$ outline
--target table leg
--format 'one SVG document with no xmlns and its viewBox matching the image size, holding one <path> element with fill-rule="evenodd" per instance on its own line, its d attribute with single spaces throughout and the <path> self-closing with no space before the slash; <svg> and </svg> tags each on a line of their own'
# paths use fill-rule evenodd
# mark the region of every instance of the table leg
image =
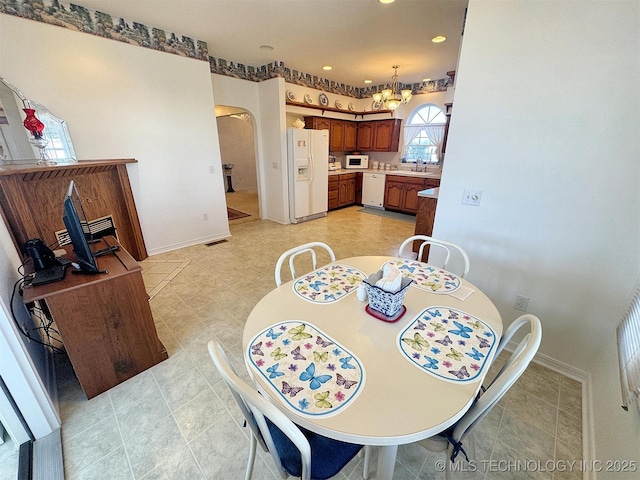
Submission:
<svg viewBox="0 0 640 480">
<path fill-rule="evenodd" d="M 393 476 L 397 452 L 398 446 L 396 445 L 391 445 L 389 446 L 385 446 L 379 447 L 376 475 L 375 480 L 392 480 Z"/>
</svg>

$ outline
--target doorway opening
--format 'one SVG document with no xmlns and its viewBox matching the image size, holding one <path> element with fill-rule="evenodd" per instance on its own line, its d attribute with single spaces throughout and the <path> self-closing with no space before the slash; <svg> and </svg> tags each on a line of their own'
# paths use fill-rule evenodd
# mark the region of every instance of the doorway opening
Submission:
<svg viewBox="0 0 640 480">
<path fill-rule="evenodd" d="M 216 106 L 216 116 L 222 164 L 225 166 L 224 175 L 227 207 L 237 212 L 241 212 L 248 215 L 244 216 L 235 214 L 228 217 L 230 225 L 260 219 L 260 201 L 258 187 L 258 176 L 256 146 L 256 135 L 254 117 L 247 111 L 237 107 Z"/>
</svg>

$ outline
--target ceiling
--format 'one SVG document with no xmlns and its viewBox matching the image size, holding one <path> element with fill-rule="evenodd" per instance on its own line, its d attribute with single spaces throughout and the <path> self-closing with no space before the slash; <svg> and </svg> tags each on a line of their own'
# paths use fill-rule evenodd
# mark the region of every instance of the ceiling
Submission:
<svg viewBox="0 0 640 480">
<path fill-rule="evenodd" d="M 74 3 L 87 8 L 207 42 L 210 56 L 257 67 L 278 60 L 292 69 L 356 87 L 365 87 L 364 80 L 369 79 L 376 85 L 389 83 L 393 74 L 392 65 L 399 65 L 398 74 L 400 83 L 420 83 L 424 78 L 439 79 L 446 78 L 446 72 L 456 69 L 467 0 L 397 0 L 389 5 L 374 0 L 78 0 Z M 446 42 L 436 44 L 430 40 L 437 35 L 447 36 Z M 260 50 L 261 45 L 272 45 L 273 51 Z M 332 71 L 323 71 L 323 65 L 332 65 Z"/>
</svg>

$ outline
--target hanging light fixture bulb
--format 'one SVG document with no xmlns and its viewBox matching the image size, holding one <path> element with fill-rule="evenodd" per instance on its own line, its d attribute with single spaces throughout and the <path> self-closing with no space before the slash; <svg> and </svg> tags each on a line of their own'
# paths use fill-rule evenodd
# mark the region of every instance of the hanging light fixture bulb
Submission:
<svg viewBox="0 0 640 480">
<path fill-rule="evenodd" d="M 398 77 L 397 73 L 398 65 L 394 65 L 394 74 L 392 77 L 392 82 L 390 88 L 386 88 L 372 95 L 375 102 L 384 102 L 387 109 L 394 111 L 396 109 L 402 104 L 407 104 L 412 98 L 412 89 L 404 89 L 399 92 L 398 85 Z"/>
</svg>

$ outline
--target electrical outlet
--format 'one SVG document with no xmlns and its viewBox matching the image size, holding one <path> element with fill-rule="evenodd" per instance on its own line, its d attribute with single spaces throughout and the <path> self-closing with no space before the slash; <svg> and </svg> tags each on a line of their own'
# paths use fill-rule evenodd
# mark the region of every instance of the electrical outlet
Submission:
<svg viewBox="0 0 640 480">
<path fill-rule="evenodd" d="M 525 312 L 527 311 L 528 303 L 530 299 L 528 297 L 521 295 L 516 295 L 516 298 L 513 307 L 515 309 Z"/>
<path fill-rule="evenodd" d="M 210 165 L 209 168 L 209 172 L 210 174 L 214 174 L 215 172 L 215 167 L 214 165 Z"/>
<path fill-rule="evenodd" d="M 272 168 L 277 169 L 278 169 L 278 162 L 272 162 Z"/>
<path fill-rule="evenodd" d="M 203 216 L 203 220 L 205 221 L 209 220 L 209 218 L 208 213 L 204 213 Z"/>
<path fill-rule="evenodd" d="M 480 204 L 482 194 L 482 190 L 477 190 L 465 189 L 463 196 L 462 203 L 468 205 L 479 206 Z"/>
</svg>

